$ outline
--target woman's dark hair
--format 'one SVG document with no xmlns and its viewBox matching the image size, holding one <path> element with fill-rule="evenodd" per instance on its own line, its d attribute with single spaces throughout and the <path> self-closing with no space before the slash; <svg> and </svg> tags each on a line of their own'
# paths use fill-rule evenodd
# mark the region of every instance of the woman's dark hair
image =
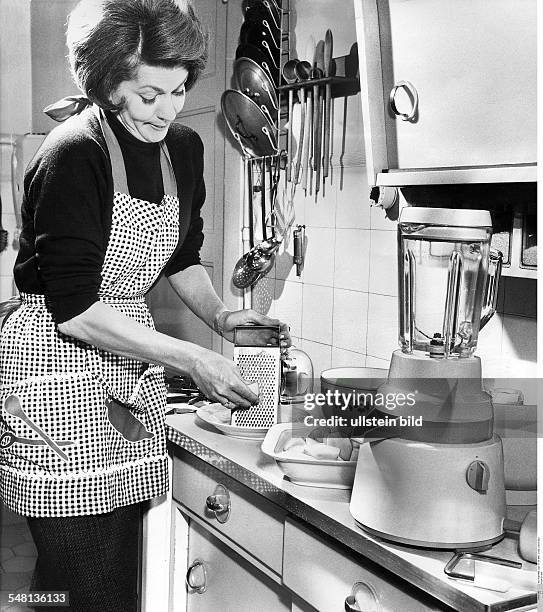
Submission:
<svg viewBox="0 0 543 612">
<path fill-rule="evenodd" d="M 82 0 L 71 13 L 68 20 L 67 37 L 70 64 L 74 78 L 79 87 L 91 101 L 107 110 L 119 110 L 121 105 L 114 106 L 110 98 L 121 82 L 133 79 L 140 64 L 159 67 L 174 68 L 182 67 L 189 72 L 185 86 L 188 91 L 195 83 L 207 62 L 207 37 L 191 6 L 181 7 L 180 0 Z"/>
</svg>

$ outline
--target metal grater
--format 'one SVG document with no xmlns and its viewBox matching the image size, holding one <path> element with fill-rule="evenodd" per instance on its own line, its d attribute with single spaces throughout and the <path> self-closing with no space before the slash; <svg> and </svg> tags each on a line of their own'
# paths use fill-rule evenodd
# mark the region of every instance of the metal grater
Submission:
<svg viewBox="0 0 543 612">
<path fill-rule="evenodd" d="M 232 415 L 232 425 L 253 428 L 268 428 L 278 422 L 278 411 L 281 375 L 281 356 L 279 344 L 280 326 L 269 326 L 249 325 L 236 327 L 234 333 L 234 362 L 246 382 L 258 382 L 260 402 L 257 406 L 246 409 L 235 410 Z M 270 345 L 270 339 L 277 338 L 277 345 Z"/>
</svg>

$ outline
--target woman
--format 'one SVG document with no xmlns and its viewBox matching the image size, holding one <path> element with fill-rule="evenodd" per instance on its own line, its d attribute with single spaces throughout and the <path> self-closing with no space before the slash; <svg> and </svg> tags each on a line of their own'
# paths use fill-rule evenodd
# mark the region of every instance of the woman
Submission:
<svg viewBox="0 0 543 612">
<path fill-rule="evenodd" d="M 174 0 L 83 0 L 69 17 L 67 40 L 72 71 L 79 86 L 93 104 L 51 132 L 26 172 L 20 252 L 13 272 L 23 303 L 5 322 L 1 338 L 1 433 L 12 431 L 18 439 L 0 452 L 0 494 L 8 508 L 26 516 L 39 553 L 33 589 L 69 591 L 72 610 L 106 611 L 136 610 L 137 540 L 141 502 L 166 492 L 167 474 L 164 426 L 165 392 L 163 366 L 191 376 L 206 396 L 230 408 L 251 406 L 259 401 L 230 361 L 211 351 L 157 332 L 143 298 L 162 273 L 166 275 L 178 295 L 200 318 L 230 340 L 235 326 L 247 323 L 279 324 L 251 310 L 229 312 L 218 298 L 198 257 L 203 238 L 200 210 L 205 198 L 202 142 L 193 131 L 173 123 L 206 61 L 206 40 L 192 9 L 182 10 Z M 283 325 L 282 346 L 291 342 Z"/>
</svg>

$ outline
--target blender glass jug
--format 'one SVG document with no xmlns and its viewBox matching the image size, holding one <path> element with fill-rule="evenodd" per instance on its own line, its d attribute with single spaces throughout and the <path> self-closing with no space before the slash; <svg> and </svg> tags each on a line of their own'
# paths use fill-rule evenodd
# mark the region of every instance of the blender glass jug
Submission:
<svg viewBox="0 0 543 612">
<path fill-rule="evenodd" d="M 485 325 L 495 312 L 498 282 L 501 270 L 502 253 L 490 249 L 492 228 L 489 211 L 407 207 L 402 210 L 398 225 L 399 321 L 400 325 L 399 340 L 403 353 L 421 352 L 435 358 L 470 357 L 476 348 L 479 329 Z"/>
</svg>

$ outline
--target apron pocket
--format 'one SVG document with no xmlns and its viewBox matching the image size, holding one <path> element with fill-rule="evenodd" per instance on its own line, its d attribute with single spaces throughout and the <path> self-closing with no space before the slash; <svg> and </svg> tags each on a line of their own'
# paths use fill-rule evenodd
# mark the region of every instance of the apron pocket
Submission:
<svg viewBox="0 0 543 612">
<path fill-rule="evenodd" d="M 158 405 L 157 410 L 145 415 L 145 422 L 139 421 L 128 408 L 116 403 L 119 409 L 113 408 L 113 420 L 109 418 L 109 406 L 116 401 L 111 397 L 107 384 L 93 373 L 87 371 L 73 374 L 58 374 L 27 379 L 16 385 L 0 389 L 1 412 L 0 433 L 11 432 L 16 440 L 7 448 L 0 448 L 0 463 L 26 472 L 45 471 L 59 474 L 66 473 L 92 472 L 107 469 L 154 454 L 157 436 L 164 427 L 163 409 Z M 17 402 L 7 399 L 13 395 L 18 399 L 20 411 L 12 409 Z"/>
<path fill-rule="evenodd" d="M 154 437 L 154 434 L 148 431 L 142 422 L 133 415 L 129 408 L 111 398 L 106 400 L 107 412 L 110 423 L 125 439 L 131 442 L 135 442 Z"/>
<path fill-rule="evenodd" d="M 107 395 L 104 385 L 90 371 L 28 378 L 15 385 L 0 389 L 2 424 L 18 438 L 11 446 L 0 451 L 8 464 L 21 469 L 39 469 L 55 472 L 77 469 L 89 470 L 105 467 L 99 458 L 88 451 L 94 446 L 99 446 L 101 440 L 105 440 L 109 430 L 109 425 L 104 406 Z M 9 398 L 14 395 L 18 400 L 19 411 L 9 407 L 18 404 Z M 61 450 L 64 458 L 51 447 L 56 444 Z"/>
</svg>

